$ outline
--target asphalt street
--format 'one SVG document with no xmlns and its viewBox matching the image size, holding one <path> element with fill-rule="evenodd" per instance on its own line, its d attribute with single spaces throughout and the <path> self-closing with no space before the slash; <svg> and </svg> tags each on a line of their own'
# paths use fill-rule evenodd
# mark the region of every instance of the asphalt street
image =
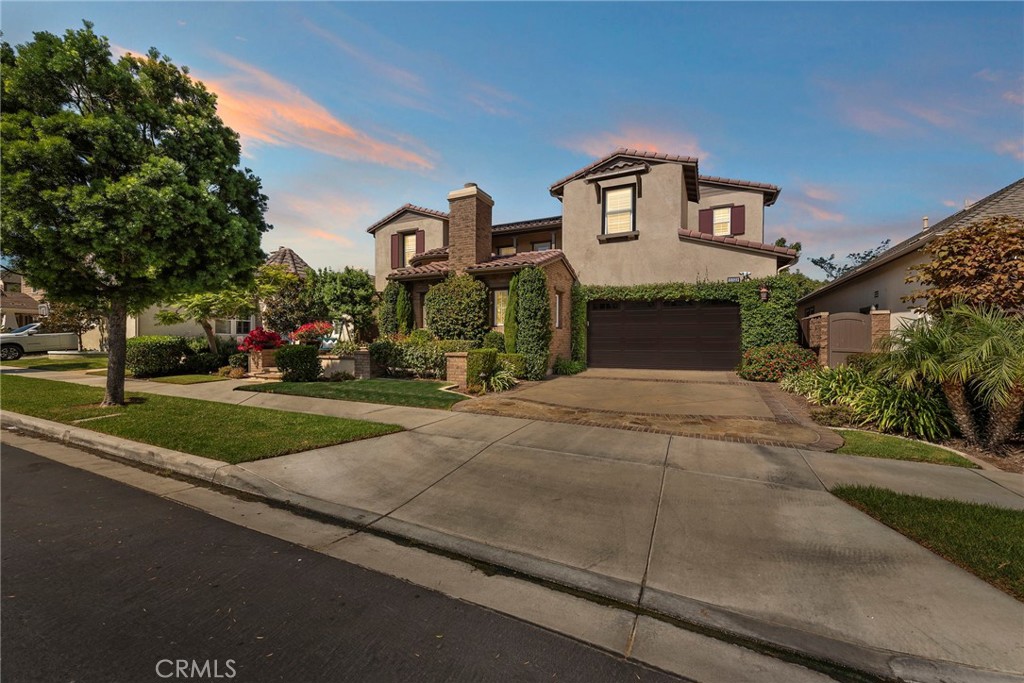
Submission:
<svg viewBox="0 0 1024 683">
<path fill-rule="evenodd" d="M 670 681 L 680 680 L 523 622 L 261 534 L 112 481 L 5 445 L 0 462 L 2 521 L 0 675 L 5 682 L 219 680 L 312 682 L 323 681 Z"/>
</svg>

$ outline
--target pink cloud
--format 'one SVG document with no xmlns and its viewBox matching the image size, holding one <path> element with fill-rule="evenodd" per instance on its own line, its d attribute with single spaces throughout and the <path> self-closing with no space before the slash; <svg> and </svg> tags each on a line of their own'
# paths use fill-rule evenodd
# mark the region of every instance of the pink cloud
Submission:
<svg viewBox="0 0 1024 683">
<path fill-rule="evenodd" d="M 244 144 L 299 147 L 342 159 L 366 161 L 390 167 L 408 169 L 432 169 L 435 163 L 429 158 L 433 153 L 421 153 L 404 146 L 376 138 L 341 121 L 299 89 L 254 66 L 222 54 L 215 54 L 220 61 L 235 71 L 224 78 L 205 79 L 205 84 L 218 95 L 218 112 L 225 123 L 240 134 Z"/>
<path fill-rule="evenodd" d="M 1024 105 L 1024 93 L 1019 91 L 1009 90 L 1002 93 L 1002 98 L 1009 103 L 1019 105 Z"/>
<path fill-rule="evenodd" d="M 942 200 L 942 204 L 947 207 L 954 208 L 958 206 L 957 202 L 953 200 L 945 199 L 947 200 Z"/>
<path fill-rule="evenodd" d="M 317 239 L 335 242 L 347 247 L 352 247 L 353 245 L 352 241 L 348 238 L 338 234 L 315 228 L 299 228 L 303 233 L 309 236 Z"/>
<path fill-rule="evenodd" d="M 811 200 L 829 202 L 835 201 L 839 198 L 839 194 L 835 191 L 822 185 L 812 184 L 805 184 L 800 188 L 803 194 Z"/>
<path fill-rule="evenodd" d="M 949 128 L 954 126 L 956 122 L 952 117 L 945 113 L 934 108 L 926 107 L 911 103 L 904 103 L 899 106 L 904 111 L 936 127 L 943 128 Z"/>
<path fill-rule="evenodd" d="M 788 204 L 796 208 L 802 212 L 810 216 L 813 220 L 831 222 L 843 222 L 846 217 L 842 214 L 813 204 L 804 200 L 792 198 L 788 200 Z"/>
<path fill-rule="evenodd" d="M 671 131 L 652 128 L 637 124 L 626 124 L 617 131 L 605 131 L 568 140 L 562 143 L 565 148 L 595 157 L 604 156 L 620 147 L 645 151 L 697 157 L 703 162 L 713 156 L 702 148 L 696 137 L 682 131 Z"/>
<path fill-rule="evenodd" d="M 1013 140 L 1009 139 L 998 142 L 994 148 L 997 153 L 1001 155 L 1008 155 L 1020 160 L 1024 161 L 1024 140 L 1019 139 Z"/>
</svg>

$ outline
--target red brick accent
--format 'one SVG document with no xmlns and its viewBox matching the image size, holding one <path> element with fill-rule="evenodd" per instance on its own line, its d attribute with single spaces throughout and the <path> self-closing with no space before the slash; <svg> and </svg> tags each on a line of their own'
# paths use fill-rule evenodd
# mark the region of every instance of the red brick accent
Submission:
<svg viewBox="0 0 1024 683">
<path fill-rule="evenodd" d="M 466 386 L 467 359 L 468 355 L 466 352 L 455 352 L 453 353 L 446 353 L 446 378 L 449 383 L 462 387 Z"/>
<path fill-rule="evenodd" d="M 355 361 L 355 367 L 354 374 L 357 379 L 367 379 L 380 375 L 379 369 L 372 359 L 368 349 L 362 348 L 356 351 L 354 355 Z"/>
<path fill-rule="evenodd" d="M 828 319 L 829 314 L 824 312 L 809 316 L 808 335 L 808 344 L 811 349 L 816 351 L 818 355 L 819 364 L 827 367 L 829 358 L 828 330 L 829 326 Z"/>
<path fill-rule="evenodd" d="M 266 369 L 276 367 L 276 349 L 266 349 L 261 351 L 250 351 L 249 358 L 249 369 L 250 373 L 256 373 Z"/>
<path fill-rule="evenodd" d="M 876 352 L 882 350 L 882 342 L 890 336 L 890 321 L 891 315 L 889 310 L 878 310 L 876 311 L 871 311 L 870 318 L 871 340 L 871 351 Z"/>
<path fill-rule="evenodd" d="M 492 211 L 493 201 L 485 192 L 474 187 L 477 192 L 454 197 L 449 196 L 450 215 L 449 224 L 449 252 L 448 265 L 458 273 L 463 273 L 467 267 L 486 261 L 490 258 L 492 241 Z M 470 187 L 451 193 L 461 195 Z"/>
<path fill-rule="evenodd" d="M 556 358 L 560 357 L 569 360 L 571 356 L 571 290 L 574 279 L 572 274 L 563 261 L 559 260 L 543 267 L 547 280 L 547 285 L 552 317 L 552 337 L 550 349 L 549 371 L 553 366 Z M 561 294 L 560 328 L 556 319 L 556 297 Z"/>
</svg>

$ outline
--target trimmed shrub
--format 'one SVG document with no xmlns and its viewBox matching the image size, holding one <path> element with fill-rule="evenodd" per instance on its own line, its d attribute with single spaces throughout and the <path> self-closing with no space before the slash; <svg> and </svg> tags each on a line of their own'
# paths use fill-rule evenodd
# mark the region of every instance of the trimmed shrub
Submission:
<svg viewBox="0 0 1024 683">
<path fill-rule="evenodd" d="M 525 357 L 525 379 L 536 380 L 543 379 L 547 373 L 552 332 L 550 303 L 547 288 L 546 276 L 542 270 L 530 267 L 519 272 L 517 286 L 517 319 L 516 350 Z"/>
<path fill-rule="evenodd" d="M 801 347 L 793 343 L 782 343 L 749 349 L 743 355 L 742 361 L 738 371 L 739 376 L 746 380 L 776 382 L 780 380 L 786 375 L 818 367 L 817 355 L 812 351 Z"/>
<path fill-rule="evenodd" d="M 498 352 L 494 349 L 485 348 L 470 350 L 467 355 L 466 381 L 468 389 L 479 390 L 483 388 L 482 384 L 493 374 L 496 368 Z"/>
<path fill-rule="evenodd" d="M 553 372 L 557 375 L 574 375 L 586 370 L 586 364 L 581 361 L 566 359 L 557 357 L 553 365 Z"/>
<path fill-rule="evenodd" d="M 492 348 L 496 350 L 500 353 L 504 353 L 506 345 L 505 342 L 505 336 L 503 333 L 495 331 L 490 331 L 485 334 L 482 345 L 482 348 Z"/>
<path fill-rule="evenodd" d="M 425 298 L 426 325 L 437 338 L 481 341 L 488 329 L 487 319 L 488 313 L 487 290 L 483 283 L 466 274 L 447 278 L 429 289 Z"/>
<path fill-rule="evenodd" d="M 228 365 L 233 368 L 241 368 L 247 371 L 249 360 L 249 355 L 246 353 L 233 353 L 228 358 Z"/>
<path fill-rule="evenodd" d="M 444 377 L 446 373 L 446 353 L 468 351 L 476 347 L 476 343 L 470 340 L 431 340 L 427 341 L 399 340 L 384 338 L 370 344 L 369 351 L 374 361 L 387 375 L 406 375 L 411 374 L 421 377 Z"/>
<path fill-rule="evenodd" d="M 339 341 L 332 347 L 331 351 L 335 354 L 341 356 L 349 356 L 354 355 L 359 348 L 359 345 L 353 341 Z"/>
<path fill-rule="evenodd" d="M 182 364 L 182 371 L 186 373 L 207 374 L 215 372 L 222 366 L 224 359 L 220 354 L 207 351 L 205 352 L 186 356 Z"/>
<path fill-rule="evenodd" d="M 382 293 L 377 315 L 378 321 L 379 331 L 381 335 L 393 335 L 398 333 L 397 303 L 399 295 L 399 291 L 405 288 L 396 281 L 391 281 L 386 286 Z"/>
<path fill-rule="evenodd" d="M 182 371 L 182 362 L 188 351 L 187 341 L 184 337 L 151 335 L 136 337 L 127 340 L 126 351 L 126 369 L 128 373 L 136 377 L 155 377 L 173 374 Z"/>
<path fill-rule="evenodd" d="M 498 363 L 504 368 L 509 370 L 515 378 L 520 379 L 525 378 L 525 358 L 522 354 L 514 353 L 499 353 L 497 359 Z"/>
<path fill-rule="evenodd" d="M 517 314 L 518 298 L 518 274 L 511 278 L 509 288 L 504 321 L 504 341 L 505 345 L 504 349 L 505 353 L 510 354 L 516 353 L 517 337 L 517 322 L 516 318 Z"/>
<path fill-rule="evenodd" d="M 397 330 L 399 334 L 408 334 L 410 330 L 414 328 L 412 301 L 408 289 L 404 286 L 400 286 L 398 290 L 398 295 L 395 308 L 396 316 Z"/>
<path fill-rule="evenodd" d="M 444 353 L 451 353 L 466 352 L 480 347 L 474 340 L 438 340 L 435 342 Z"/>
<path fill-rule="evenodd" d="M 317 347 L 305 345 L 290 345 L 279 348 L 276 355 L 276 364 L 278 369 L 282 374 L 283 381 L 290 382 L 307 382 L 316 381 L 322 373 L 322 367 L 320 363 Z"/>
</svg>

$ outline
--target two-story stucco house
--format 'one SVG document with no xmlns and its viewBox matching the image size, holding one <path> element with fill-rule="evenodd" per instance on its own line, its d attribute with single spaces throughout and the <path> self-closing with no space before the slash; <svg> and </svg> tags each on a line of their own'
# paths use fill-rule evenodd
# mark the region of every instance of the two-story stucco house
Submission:
<svg viewBox="0 0 1024 683">
<path fill-rule="evenodd" d="M 484 281 L 491 291 L 492 324 L 500 331 L 509 280 L 516 271 L 528 266 L 543 267 L 548 275 L 554 334 L 551 357 L 569 357 L 569 295 L 574 280 L 589 285 L 629 285 L 673 282 L 732 281 L 769 276 L 798 259 L 795 251 L 765 243 L 764 210 L 776 201 L 780 188 L 764 183 L 699 175 L 697 158 L 621 149 L 555 182 L 548 190 L 562 205 L 562 215 L 495 225 L 491 221 L 493 199 L 474 183 L 448 194 L 449 212 L 404 205 L 366 229 L 375 239 L 376 285 L 382 290 L 390 279 L 405 284 L 411 291 L 417 325 L 423 325 L 423 297 L 430 286 L 453 272 L 469 273 Z M 735 304 L 693 304 L 674 301 L 631 303 L 595 301 L 589 303 L 588 352 L 591 366 L 732 369 L 741 355 L 739 311 Z"/>
</svg>

